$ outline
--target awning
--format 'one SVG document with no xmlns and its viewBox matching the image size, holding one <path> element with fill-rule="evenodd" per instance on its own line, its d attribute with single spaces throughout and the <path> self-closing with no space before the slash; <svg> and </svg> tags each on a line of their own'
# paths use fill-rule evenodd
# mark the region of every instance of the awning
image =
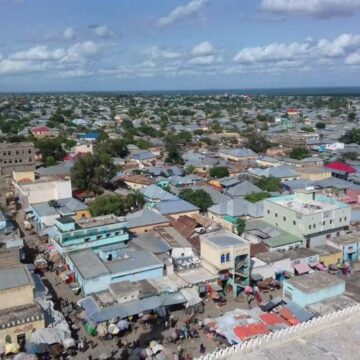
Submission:
<svg viewBox="0 0 360 360">
<path fill-rule="evenodd" d="M 311 271 L 310 267 L 305 263 L 303 262 L 299 262 L 301 263 L 295 264 L 293 266 L 294 268 L 299 275 L 305 274 Z"/>
</svg>

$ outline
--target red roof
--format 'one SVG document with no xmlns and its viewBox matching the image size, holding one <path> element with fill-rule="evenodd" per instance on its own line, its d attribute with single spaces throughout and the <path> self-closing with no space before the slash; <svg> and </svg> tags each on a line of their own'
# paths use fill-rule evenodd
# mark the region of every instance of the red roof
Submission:
<svg viewBox="0 0 360 360">
<path fill-rule="evenodd" d="M 264 313 L 266 314 L 261 314 L 259 317 L 266 325 L 271 326 L 277 324 L 284 324 L 288 325 L 288 322 L 283 318 L 275 314 L 271 313 Z"/>
<path fill-rule="evenodd" d="M 299 110 L 295 109 L 288 109 L 287 112 L 299 112 Z"/>
<path fill-rule="evenodd" d="M 38 132 L 46 132 L 50 130 L 46 127 L 38 127 L 33 129 L 32 130 L 32 131 L 37 133 Z"/>
<path fill-rule="evenodd" d="M 259 335 L 265 335 L 269 334 L 269 331 L 266 325 L 261 323 L 255 323 L 247 325 L 239 326 L 238 326 L 234 328 L 234 332 L 236 336 L 240 338 L 242 340 L 246 340 Z"/>
<path fill-rule="evenodd" d="M 341 162 L 333 162 L 329 164 L 324 167 L 335 170 L 340 171 L 347 173 L 355 173 L 356 171 L 356 169 L 350 166 L 345 163 Z"/>
</svg>

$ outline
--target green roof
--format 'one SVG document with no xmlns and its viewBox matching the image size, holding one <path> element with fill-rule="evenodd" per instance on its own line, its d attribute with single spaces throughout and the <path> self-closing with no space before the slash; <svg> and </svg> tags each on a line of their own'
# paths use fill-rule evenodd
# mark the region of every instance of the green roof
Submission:
<svg viewBox="0 0 360 360">
<path fill-rule="evenodd" d="M 263 241 L 268 247 L 273 248 L 291 244 L 298 242 L 302 242 L 302 239 L 293 235 L 284 232 L 278 236 L 263 240 Z"/>
<path fill-rule="evenodd" d="M 235 224 L 238 218 L 230 216 L 231 215 L 227 215 L 223 217 L 224 220 L 233 224 Z"/>
</svg>

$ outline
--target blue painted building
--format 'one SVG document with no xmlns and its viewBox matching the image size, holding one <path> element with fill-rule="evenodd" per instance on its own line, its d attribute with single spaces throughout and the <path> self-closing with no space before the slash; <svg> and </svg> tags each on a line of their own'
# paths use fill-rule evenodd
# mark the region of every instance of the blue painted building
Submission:
<svg viewBox="0 0 360 360">
<path fill-rule="evenodd" d="M 357 233 L 354 234 L 348 234 L 344 236 L 341 236 L 330 239 L 327 240 L 327 244 L 336 248 L 343 251 L 343 262 L 352 262 L 360 260 L 360 239 Z"/>
<path fill-rule="evenodd" d="M 129 235 L 127 231 L 127 223 L 125 217 L 118 217 L 114 215 L 106 215 L 87 219 L 87 218 L 76 220 L 69 217 L 63 217 L 56 219 L 55 226 L 49 233 L 50 239 L 57 248 L 61 254 L 68 252 L 76 251 L 90 248 L 93 249 L 99 248 L 105 246 L 127 242 L 129 238 Z"/>
<path fill-rule="evenodd" d="M 344 294 L 345 290 L 345 281 L 324 271 L 320 271 L 284 280 L 283 285 L 283 296 L 286 301 L 291 301 L 302 307 L 315 303 Z"/>
</svg>

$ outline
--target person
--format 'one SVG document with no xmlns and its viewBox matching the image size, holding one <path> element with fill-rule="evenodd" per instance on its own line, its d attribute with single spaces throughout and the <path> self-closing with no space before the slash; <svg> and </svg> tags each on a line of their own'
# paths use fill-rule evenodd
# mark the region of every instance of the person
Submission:
<svg viewBox="0 0 360 360">
<path fill-rule="evenodd" d="M 191 357 L 189 353 L 187 353 L 185 359 L 186 360 L 191 360 Z"/>
<path fill-rule="evenodd" d="M 199 319 L 198 322 L 198 326 L 201 330 L 203 326 L 201 319 Z"/>
<path fill-rule="evenodd" d="M 181 344 L 178 344 L 177 347 L 177 349 L 179 357 L 180 357 L 183 351 Z"/>
<path fill-rule="evenodd" d="M 206 350 L 205 346 L 204 346 L 202 342 L 200 345 L 200 354 L 204 354 Z"/>
<path fill-rule="evenodd" d="M 93 360 L 93 359 L 92 355 L 89 355 L 87 359 L 88 360 Z"/>
</svg>

